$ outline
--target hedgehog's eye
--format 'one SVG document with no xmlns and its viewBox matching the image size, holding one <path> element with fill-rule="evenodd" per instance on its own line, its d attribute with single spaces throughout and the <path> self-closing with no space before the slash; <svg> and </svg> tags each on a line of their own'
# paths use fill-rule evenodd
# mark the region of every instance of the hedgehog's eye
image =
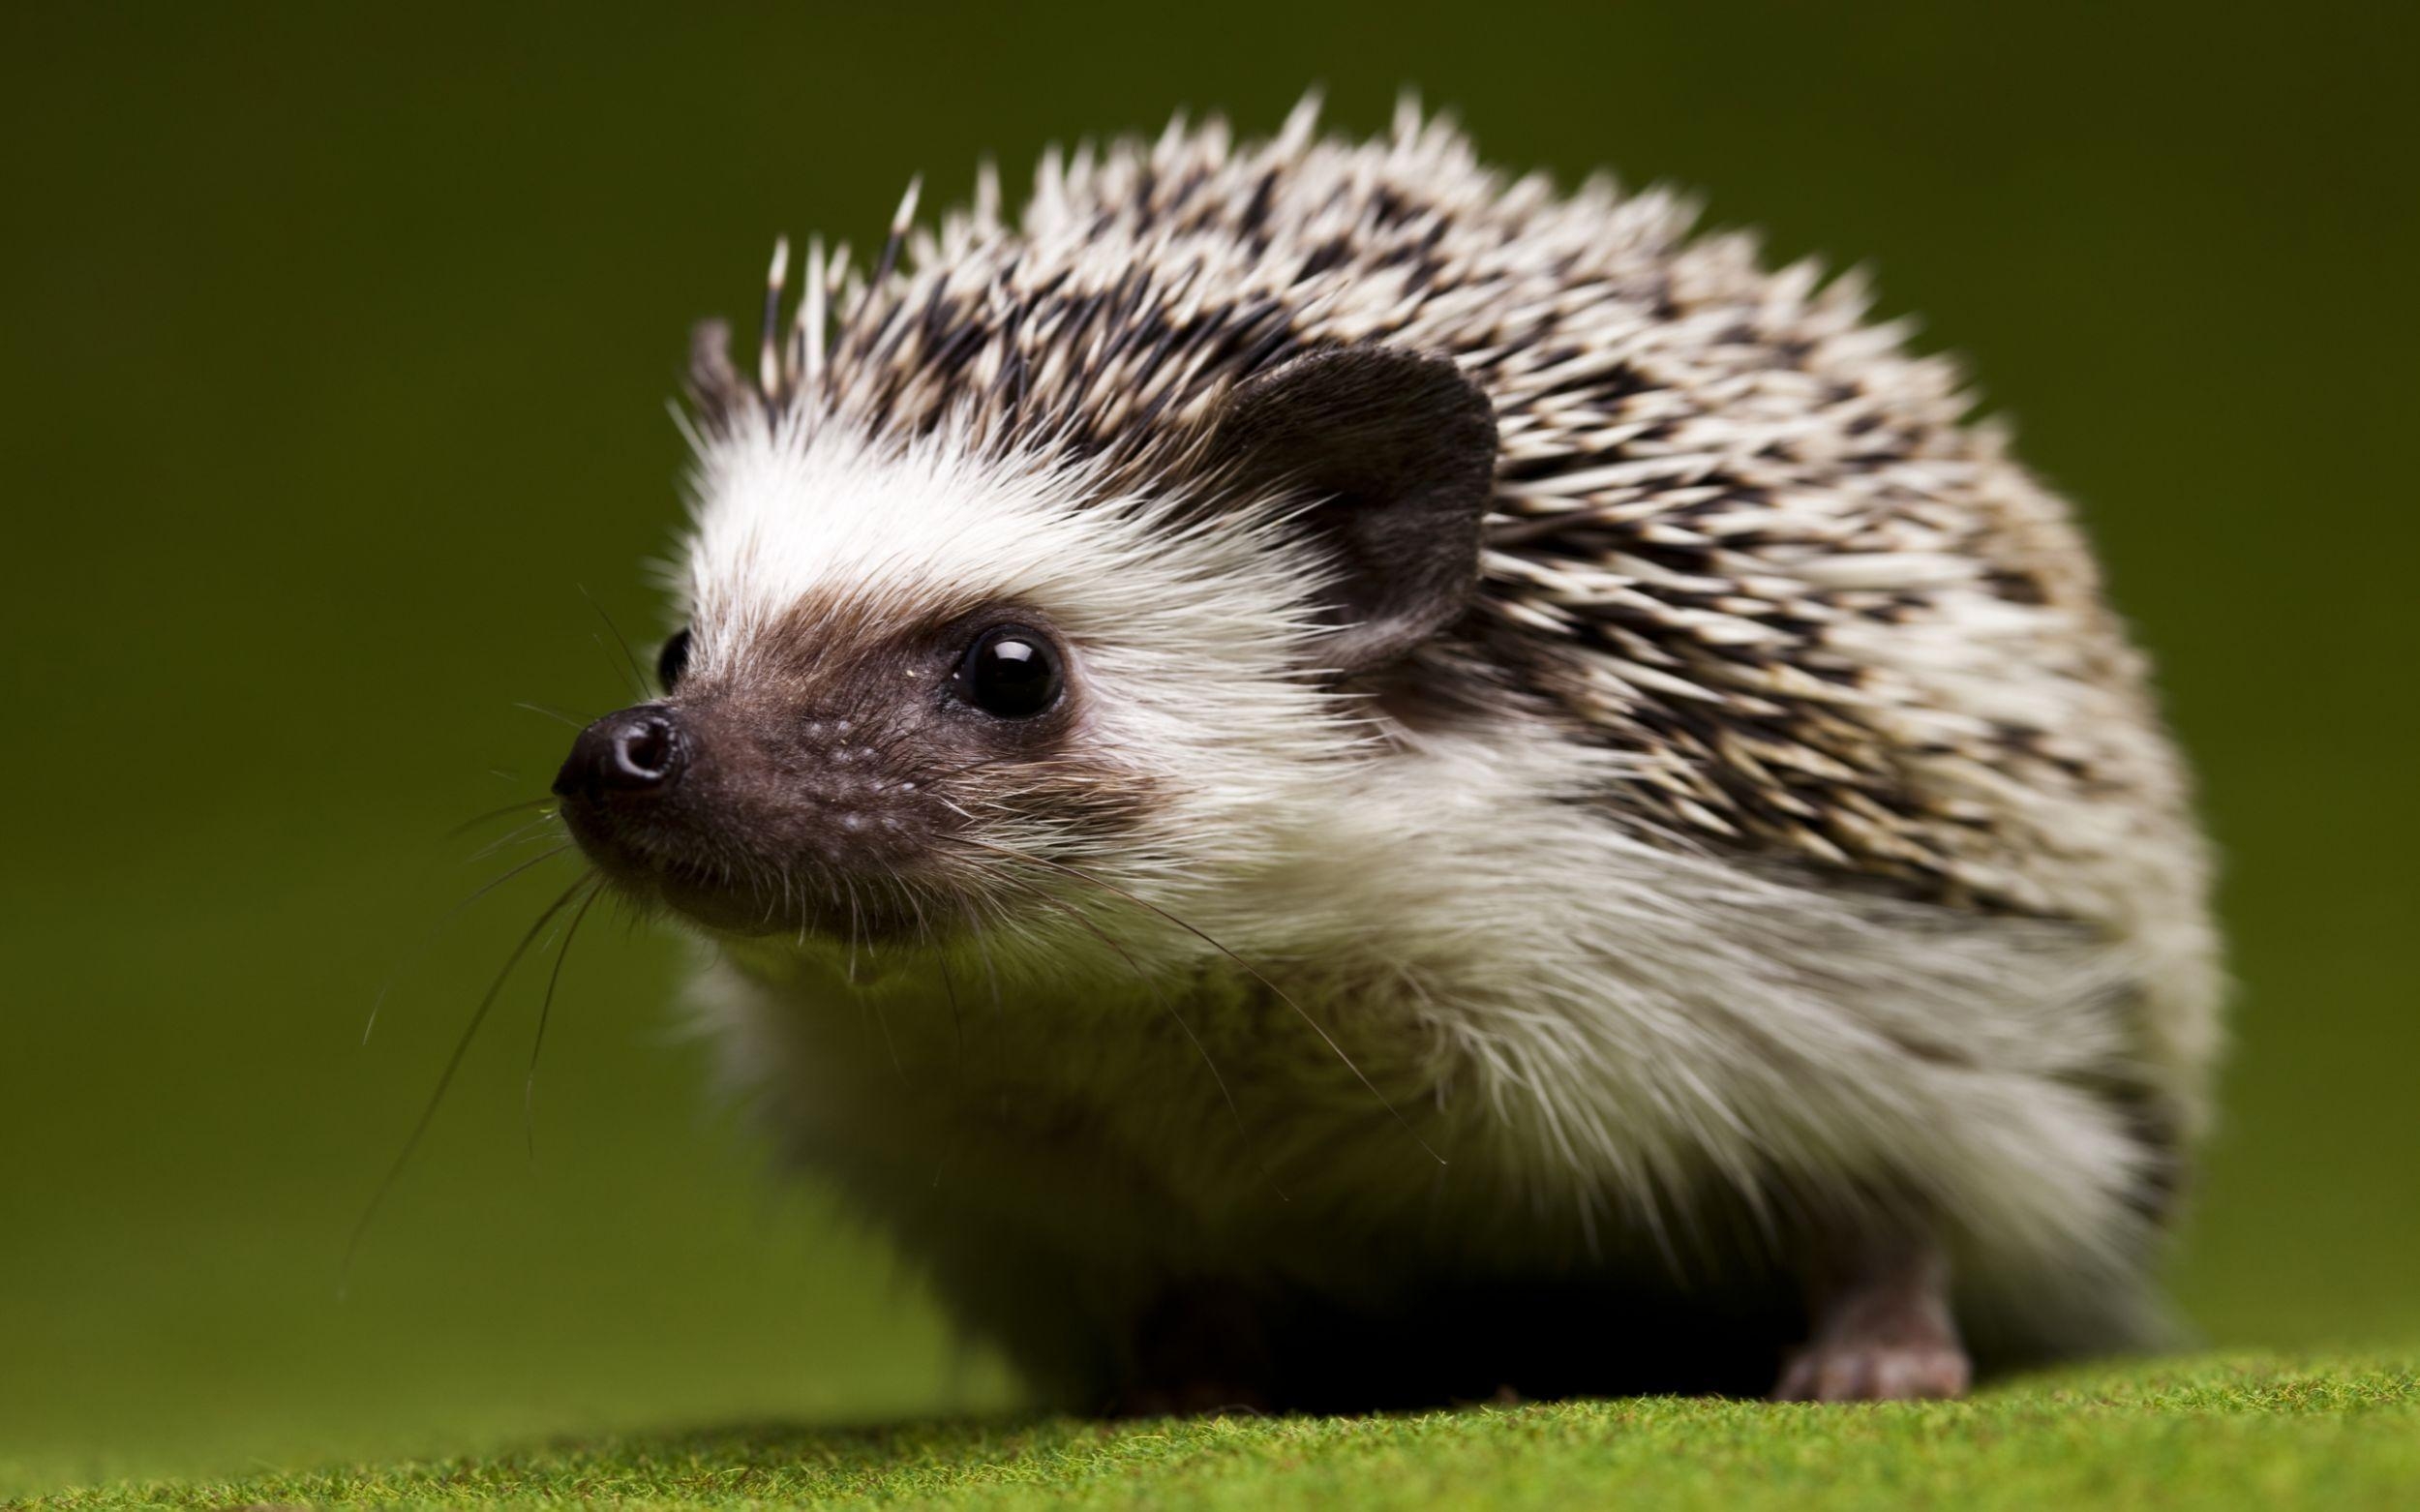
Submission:
<svg viewBox="0 0 2420 1512">
<path fill-rule="evenodd" d="M 961 698 L 987 712 L 1002 718 L 1022 719 L 1044 712 L 1059 698 L 1063 680 L 1059 655 L 1047 637 L 1028 627 L 1011 624 L 985 630 L 968 649 L 954 676 Z"/>
<path fill-rule="evenodd" d="M 660 690 L 669 693 L 674 689 L 686 672 L 692 641 L 691 631 L 684 627 L 668 639 L 660 650 L 656 664 Z"/>
</svg>

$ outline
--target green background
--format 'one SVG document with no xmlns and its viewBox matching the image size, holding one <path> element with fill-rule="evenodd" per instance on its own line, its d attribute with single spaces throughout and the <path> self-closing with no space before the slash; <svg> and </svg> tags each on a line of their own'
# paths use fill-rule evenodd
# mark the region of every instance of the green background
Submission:
<svg viewBox="0 0 2420 1512">
<path fill-rule="evenodd" d="M 510 859 L 444 835 L 456 820 L 541 788 L 568 734 L 519 699 L 590 712 L 625 701 L 582 586 L 637 637 L 659 630 L 641 562 L 667 545 L 682 454 L 664 408 L 692 318 L 748 314 L 775 232 L 876 236 L 910 173 L 927 172 L 927 204 L 964 195 L 986 150 L 1016 179 L 1044 141 L 1160 124 L 1181 104 L 1271 129 L 1307 81 L 1327 82 L 1332 123 L 1376 130 L 1403 82 L 1459 109 L 1495 161 L 1702 186 L 1717 221 L 1764 226 L 1774 253 L 1875 263 L 1890 311 L 1921 311 L 1927 344 L 1966 352 L 2039 468 L 2081 501 L 2204 776 L 2243 988 L 2224 1124 L 2174 1274 L 2185 1306 L 2217 1342 L 2295 1346 L 2420 1339 L 2420 992 L 2414 992 L 2413 604 L 2414 195 L 2405 63 L 2383 7 L 2297 6 L 2263 19 L 2222 6 L 1607 7 L 1569 14 L 1462 7 L 725 11 L 9 7 L 0 23 L 0 445 L 8 690 L 0 921 L 0 1494 L 95 1478 L 488 1444 L 560 1431 L 973 1411 L 1008 1399 L 994 1364 L 957 1355 L 915 1290 L 814 1192 L 775 1183 L 672 1026 L 681 952 L 667 939 L 592 926 L 567 968 L 526 1155 L 519 1107 L 536 978 L 514 988 L 338 1296 L 344 1240 L 490 972 L 552 889 L 540 868 L 469 910 L 402 980 L 366 1049 L 359 1029 L 381 981 L 448 908 Z"/>
</svg>

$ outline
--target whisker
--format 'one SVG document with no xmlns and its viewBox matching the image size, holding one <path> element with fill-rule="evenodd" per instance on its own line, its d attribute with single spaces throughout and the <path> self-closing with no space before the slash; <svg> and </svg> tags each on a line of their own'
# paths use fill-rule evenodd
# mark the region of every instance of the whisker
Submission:
<svg viewBox="0 0 2420 1512">
<path fill-rule="evenodd" d="M 1119 887 L 1073 865 L 960 834 L 955 839 L 1014 860 L 1062 872 L 1123 898 L 1203 941 L 1253 978 L 1287 1007 L 1316 1033 L 1340 1061 L 1429 1157 L 1441 1165 L 1448 1164 L 1427 1141 L 1321 1024 L 1265 975 L 1221 942 L 1180 917 Z"/>
<path fill-rule="evenodd" d="M 511 707 L 557 720 L 576 730 L 585 730 L 589 723 L 552 707 L 526 701 L 514 701 Z"/>
<path fill-rule="evenodd" d="M 361 1241 L 427 1133 L 471 1044 L 513 971 L 544 929 L 591 877 L 586 873 L 546 907 L 505 959 L 457 1041 L 436 1085 L 405 1143 L 382 1177 L 348 1238 L 340 1273 L 339 1295 L 346 1291 Z"/>
<path fill-rule="evenodd" d="M 368 1043 L 385 1002 L 400 980 L 421 958 L 448 925 L 467 909 L 500 887 L 532 868 L 572 849 L 572 844 L 567 841 L 550 851 L 521 862 L 481 886 L 440 915 L 382 983 L 365 1021 L 361 1043 Z"/>
<path fill-rule="evenodd" d="M 529 1159 L 534 1160 L 534 1131 L 533 1108 L 534 1078 L 550 1022 L 551 1009 L 564 965 L 583 922 L 607 886 L 601 876 L 591 872 L 595 883 L 574 912 L 566 928 L 547 982 L 537 1020 L 528 1071 L 525 1079 L 524 1116 L 525 1143 Z"/>
<path fill-rule="evenodd" d="M 903 1086 L 912 1085 L 889 1026 L 887 1012 L 880 1002 L 869 997 L 867 1000 L 885 1044 L 886 1050 Z"/>
<path fill-rule="evenodd" d="M 963 1051 L 963 1026 L 953 982 L 945 952 L 925 912 L 921 892 L 902 877 L 894 864 L 886 860 L 881 862 L 886 878 L 896 898 L 903 901 L 912 912 L 919 941 L 934 960 L 941 976 L 953 1032 L 953 1078 L 962 1086 L 964 1077 Z"/>
<path fill-rule="evenodd" d="M 544 832 L 554 819 L 554 814 L 546 814 L 515 829 L 482 846 L 470 856 L 469 861 L 475 863 L 519 844 L 549 837 Z M 552 837 L 560 839 L 560 832 L 557 832 Z"/>
<path fill-rule="evenodd" d="M 958 998 L 945 950 L 940 949 L 932 932 L 923 918 L 920 903 L 917 908 L 919 929 L 931 950 L 942 979 L 946 1000 L 951 1013 L 953 1041 L 953 1068 L 961 1084 L 964 1076 L 964 1035 L 963 1020 Z"/>
<path fill-rule="evenodd" d="M 589 591 L 583 584 L 577 588 L 603 622 L 621 651 L 622 666 L 626 671 L 638 702 L 647 704 L 655 696 L 629 644 L 604 608 Z"/>
<path fill-rule="evenodd" d="M 850 923 L 847 959 L 847 973 L 852 983 L 856 983 L 858 976 L 858 954 L 860 924 L 859 903 L 854 879 L 844 877 L 842 881 L 846 889 L 850 915 Z"/>
<path fill-rule="evenodd" d="M 963 1104 L 966 1083 L 963 1022 L 947 951 L 942 947 L 914 892 L 910 891 L 908 895 L 915 912 L 919 938 L 930 954 L 939 972 L 951 1016 L 953 1038 L 952 1079 L 955 1098 Z M 958 1140 L 953 1139 L 936 1162 L 928 1186 L 936 1190 Z M 895 878 L 895 868 L 890 868 Z"/>
<path fill-rule="evenodd" d="M 971 901 L 961 897 L 960 904 L 969 925 L 970 932 L 985 973 L 995 1022 L 1002 1014 L 1002 996 L 997 974 L 992 961 L 979 913 Z"/>
<path fill-rule="evenodd" d="M 446 832 L 444 837 L 448 839 L 458 838 L 480 826 L 510 815 L 552 804 L 557 801 L 554 796 L 548 795 L 502 805 L 486 811 L 462 822 Z"/>
</svg>

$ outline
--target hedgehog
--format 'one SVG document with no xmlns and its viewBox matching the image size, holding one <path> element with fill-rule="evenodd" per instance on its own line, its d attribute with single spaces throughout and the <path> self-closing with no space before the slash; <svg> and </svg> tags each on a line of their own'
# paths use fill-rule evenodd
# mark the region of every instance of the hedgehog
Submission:
<svg viewBox="0 0 2420 1512">
<path fill-rule="evenodd" d="M 775 254 L 756 371 L 742 375 L 719 322 L 694 336 L 682 421 L 695 456 L 658 694 L 582 730 L 554 786 L 594 882 L 680 923 L 698 951 L 693 1012 L 780 1151 L 885 1236 L 972 1341 L 999 1351 L 1045 1403 L 1083 1411 L 1328 1410 L 1654 1390 L 1836 1401 L 1958 1396 L 1979 1371 L 2156 1343 L 2169 1326 L 2155 1273 L 2193 1145 L 2207 1125 L 2223 980 L 2187 776 L 2068 506 L 2018 464 L 1955 368 L 1872 318 L 1865 280 L 1802 262 L 1769 272 L 1751 236 L 1701 231 L 1687 197 L 1492 170 L 1452 120 L 1407 103 L 1376 140 L 1325 133 L 1314 96 L 1270 138 L 1239 140 L 1220 118 L 1044 159 L 1015 217 L 986 163 L 969 205 L 923 226 L 913 184 L 869 268 L 810 243 L 794 303 L 786 244 Z"/>
</svg>

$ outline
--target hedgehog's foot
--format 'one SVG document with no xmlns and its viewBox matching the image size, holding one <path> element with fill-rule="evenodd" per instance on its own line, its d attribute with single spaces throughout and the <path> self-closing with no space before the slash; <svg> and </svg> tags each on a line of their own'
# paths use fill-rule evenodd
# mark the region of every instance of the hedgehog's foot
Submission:
<svg viewBox="0 0 2420 1512">
<path fill-rule="evenodd" d="M 1972 1369 L 1950 1309 L 1947 1262 L 1932 1240 L 1898 1237 L 1825 1257 L 1809 1277 L 1811 1338 L 1788 1358 L 1772 1396 L 1781 1401 L 1855 1402 L 1959 1397 L 1968 1389 Z"/>
<path fill-rule="evenodd" d="M 1263 1322 L 1249 1297 L 1238 1287 L 1199 1281 L 1170 1287 L 1137 1319 L 1131 1342 L 1132 1369 L 1128 1382 L 1109 1406 L 1111 1416 L 1210 1415 L 1225 1412 L 1265 1412 L 1271 1364 Z"/>
</svg>

